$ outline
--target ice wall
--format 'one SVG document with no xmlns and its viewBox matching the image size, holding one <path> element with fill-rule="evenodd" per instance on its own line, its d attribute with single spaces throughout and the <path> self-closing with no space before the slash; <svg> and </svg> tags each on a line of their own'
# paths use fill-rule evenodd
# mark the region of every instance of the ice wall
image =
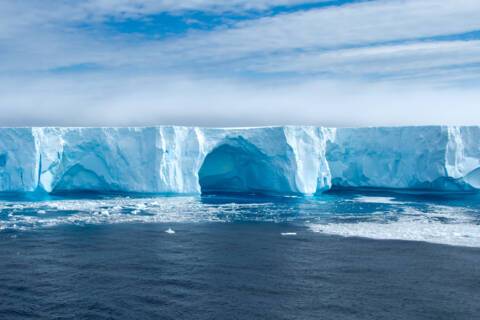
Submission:
<svg viewBox="0 0 480 320">
<path fill-rule="evenodd" d="M 469 191 L 480 187 L 479 171 L 480 165 L 480 131 L 478 127 L 430 126 L 419 127 L 391 127 L 347 128 L 337 129 L 335 139 L 328 143 L 326 154 L 331 171 L 332 185 L 337 188 L 376 188 L 409 189 L 443 191 Z"/>
<path fill-rule="evenodd" d="M 201 175 L 200 184 L 204 183 L 206 188 L 212 191 L 219 187 L 225 188 L 232 186 L 228 191 L 269 193 L 278 194 L 313 194 L 320 190 L 324 190 L 330 188 L 330 174 L 325 158 L 326 140 L 330 138 L 330 130 L 312 127 L 268 127 L 264 128 L 234 129 L 203 129 L 203 151 L 201 159 L 202 166 L 200 171 Z M 223 159 L 230 158 L 226 164 Z"/>
<path fill-rule="evenodd" d="M 35 190 L 38 184 L 39 170 L 39 145 L 31 128 L 2 128 L 0 131 L 0 191 L 5 192 L 30 192 Z"/>
<path fill-rule="evenodd" d="M 65 192 L 80 191 L 162 193 L 200 193 L 205 182 L 211 188 L 224 189 L 233 181 L 237 183 L 237 192 L 284 194 L 313 194 L 318 190 L 324 190 L 330 187 L 329 171 L 325 159 L 325 148 L 329 130 L 311 127 L 224 128 L 204 128 L 166 126 L 138 128 L 30 128 L 30 141 L 37 148 L 32 151 L 32 157 L 16 163 L 19 169 L 30 168 L 36 179 L 30 183 L 31 187 L 21 186 L 14 191 Z M 240 155 L 243 161 L 232 166 L 224 156 L 215 163 L 211 162 L 212 156 L 227 148 Z M 23 138 L 17 138 L 17 144 L 26 146 L 30 142 Z M 203 172 L 203 180 L 198 176 L 202 168 L 215 168 Z M 19 134 L 25 129 L 11 129 L 11 134 Z M 19 151 L 10 148 L 15 155 L 20 156 Z M 218 166 L 223 166 L 223 172 L 218 171 Z M 2 191 L 10 190 L 5 186 Z M 12 175 L 13 170 L 6 170 Z M 5 144 L 10 141 L 5 138 Z"/>
<path fill-rule="evenodd" d="M 444 191 L 468 191 L 480 189 L 480 127 L 429 126 L 425 127 L 330 128 L 298 126 L 251 128 L 208 128 L 164 126 L 129 128 L 0 128 L 0 192 L 68 192 L 75 191 L 172 193 L 229 192 L 308 195 L 322 192 L 332 188 L 375 188 L 418 189 Z"/>
<path fill-rule="evenodd" d="M 156 139 L 159 132 L 154 128 L 35 128 L 40 147 L 40 160 L 39 189 L 49 192 L 82 191 L 115 191 L 152 192 L 156 191 L 157 181 L 155 174 L 157 168 L 159 155 L 156 149 Z"/>
<path fill-rule="evenodd" d="M 471 127 L 447 127 L 448 138 L 449 137 L 447 146 L 445 162 L 445 167 L 447 175 L 458 181 L 462 181 L 465 185 L 476 189 L 480 189 L 480 127 Z"/>
</svg>

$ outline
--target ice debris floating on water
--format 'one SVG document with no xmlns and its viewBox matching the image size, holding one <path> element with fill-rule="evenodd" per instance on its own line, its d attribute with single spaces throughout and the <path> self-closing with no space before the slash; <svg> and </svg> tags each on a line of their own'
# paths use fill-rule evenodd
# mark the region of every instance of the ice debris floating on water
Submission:
<svg viewBox="0 0 480 320">
<path fill-rule="evenodd" d="M 480 127 L 445 126 L 348 128 L 331 128 L 300 126 L 249 128 L 211 128 L 163 126 L 157 127 L 107 128 L 0 128 L 0 192 L 58 192 L 81 191 L 160 193 L 189 194 L 228 192 L 262 193 L 288 195 L 308 195 L 320 193 L 331 188 L 377 188 L 422 189 L 444 191 L 472 191 L 480 188 Z"/>
<path fill-rule="evenodd" d="M 477 212 L 473 212 L 469 209 L 434 205 L 430 206 L 424 211 L 419 210 L 410 204 L 403 204 L 398 207 L 399 211 L 387 218 L 388 213 L 384 212 L 373 213 L 361 221 L 348 221 L 344 222 L 338 221 L 333 222 L 311 223 L 309 225 L 310 229 L 315 232 L 331 235 L 336 235 L 346 237 L 358 237 L 382 240 L 396 240 L 419 241 L 457 246 L 480 247 L 480 217 Z"/>
<path fill-rule="evenodd" d="M 98 199 L 70 199 L 39 201 L 0 201 L 0 230 L 11 231 L 33 230 L 62 225 L 72 225 L 76 226 L 127 223 L 163 223 L 162 231 L 172 235 L 173 223 L 220 223 L 238 221 L 252 221 L 286 223 L 291 223 L 297 227 L 305 226 L 315 232 L 348 237 L 364 237 L 378 239 L 389 239 L 423 241 L 445 244 L 476 247 L 480 247 L 480 215 L 477 209 L 477 196 L 470 203 L 467 199 L 457 202 L 440 202 L 418 199 L 414 197 L 407 198 L 330 195 L 324 197 L 290 198 L 273 201 L 234 203 L 227 201 L 220 201 L 214 196 L 203 197 L 189 196 L 139 198 L 118 197 Z M 297 232 L 287 229 L 281 233 L 282 237 L 295 237 Z M 138 210 L 139 205 L 144 209 Z"/>
<path fill-rule="evenodd" d="M 353 200 L 356 202 L 369 203 L 391 204 L 400 204 L 402 203 L 397 201 L 392 197 L 388 197 L 368 196 L 359 196 L 361 197 L 357 197 Z"/>
<path fill-rule="evenodd" d="M 296 209 L 287 204 L 280 205 L 268 202 L 258 203 L 227 203 L 219 202 L 205 203 L 197 196 L 178 196 L 174 197 L 163 197 L 141 198 L 116 197 L 101 199 L 71 199 L 36 201 L 0 201 L 0 230 L 28 230 L 61 225 L 88 225 L 130 223 L 189 223 L 206 222 L 251 221 L 265 221 L 274 222 L 287 220 Z M 167 232 L 174 231 L 170 226 Z M 137 209 L 140 205 L 142 210 Z"/>
</svg>

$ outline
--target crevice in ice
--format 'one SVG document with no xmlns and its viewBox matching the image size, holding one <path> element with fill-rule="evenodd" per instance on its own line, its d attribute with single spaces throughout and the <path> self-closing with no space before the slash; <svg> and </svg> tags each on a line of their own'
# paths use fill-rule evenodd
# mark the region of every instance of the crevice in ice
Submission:
<svg viewBox="0 0 480 320">
<path fill-rule="evenodd" d="M 226 139 L 224 142 L 212 150 L 206 157 L 199 171 L 199 182 L 202 194 L 235 193 L 264 194 L 271 194 L 284 193 L 286 188 L 289 186 L 288 179 L 282 174 L 283 170 L 273 163 L 271 158 L 266 155 L 262 152 L 254 145 L 242 137 Z"/>
</svg>

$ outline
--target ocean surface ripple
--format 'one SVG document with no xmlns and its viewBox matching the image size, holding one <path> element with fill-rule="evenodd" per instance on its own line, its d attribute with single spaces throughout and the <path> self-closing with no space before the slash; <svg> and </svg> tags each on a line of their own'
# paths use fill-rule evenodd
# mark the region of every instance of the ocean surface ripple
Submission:
<svg viewBox="0 0 480 320">
<path fill-rule="evenodd" d="M 269 319 L 363 319 L 424 320 L 476 319 L 480 313 L 480 254 L 478 197 L 462 195 L 450 196 L 377 193 L 331 193 L 318 197 L 239 197 L 235 196 L 181 197 L 125 195 L 98 195 L 58 197 L 34 201 L 23 197 L 4 197 L 0 202 L 0 319 Z"/>
</svg>

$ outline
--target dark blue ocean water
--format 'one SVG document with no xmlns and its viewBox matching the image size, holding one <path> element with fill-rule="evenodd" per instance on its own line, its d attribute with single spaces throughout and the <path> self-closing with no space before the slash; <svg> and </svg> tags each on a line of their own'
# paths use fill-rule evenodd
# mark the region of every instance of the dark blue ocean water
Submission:
<svg viewBox="0 0 480 320">
<path fill-rule="evenodd" d="M 477 196 L 465 195 L 448 196 L 377 193 L 331 193 L 317 198 L 273 198 L 218 196 L 201 197 L 129 196 L 101 196 L 85 195 L 33 200 L 23 197 L 5 197 L 0 203 L 0 319 L 477 319 L 480 312 L 480 203 Z"/>
</svg>

